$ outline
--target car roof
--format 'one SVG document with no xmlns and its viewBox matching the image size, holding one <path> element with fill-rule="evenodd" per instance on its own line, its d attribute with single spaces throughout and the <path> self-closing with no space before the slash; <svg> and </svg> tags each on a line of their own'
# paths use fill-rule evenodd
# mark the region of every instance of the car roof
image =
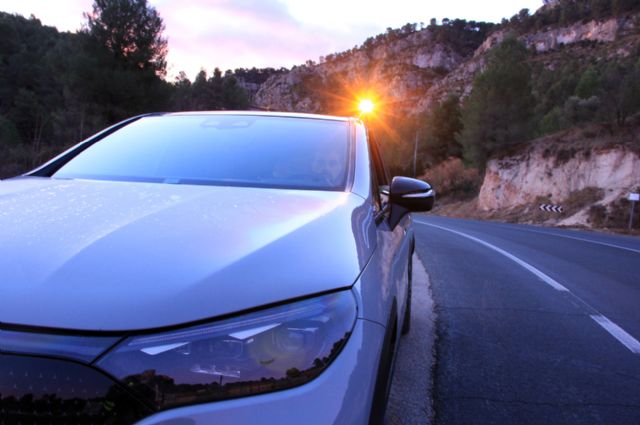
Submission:
<svg viewBox="0 0 640 425">
<path fill-rule="evenodd" d="M 185 115 L 219 115 L 252 116 L 277 117 L 292 118 L 300 118 L 326 120 L 339 121 L 345 122 L 350 121 L 360 122 L 361 120 L 356 117 L 344 117 L 327 115 L 303 113 L 266 111 L 197 111 L 177 112 L 165 113 L 160 115 L 176 116 Z"/>
</svg>

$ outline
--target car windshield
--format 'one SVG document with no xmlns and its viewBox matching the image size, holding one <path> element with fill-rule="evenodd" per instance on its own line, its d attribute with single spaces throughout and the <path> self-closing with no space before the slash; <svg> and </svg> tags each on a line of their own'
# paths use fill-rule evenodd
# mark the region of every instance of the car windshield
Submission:
<svg viewBox="0 0 640 425">
<path fill-rule="evenodd" d="M 80 153 L 60 168 L 52 177 L 62 179 L 90 179 L 188 184 L 223 185 L 321 190 L 345 190 L 349 160 L 349 126 L 347 121 L 304 118 L 239 115 L 195 115 L 169 115 L 144 117 L 107 136 Z"/>
</svg>

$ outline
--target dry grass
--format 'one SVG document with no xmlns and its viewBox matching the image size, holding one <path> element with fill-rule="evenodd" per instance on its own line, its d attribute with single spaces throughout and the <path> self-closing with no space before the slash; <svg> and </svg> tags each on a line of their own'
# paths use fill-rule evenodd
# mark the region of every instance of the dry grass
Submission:
<svg viewBox="0 0 640 425">
<path fill-rule="evenodd" d="M 572 192 L 561 204 L 562 204 L 564 211 L 562 214 L 565 218 L 573 215 L 584 209 L 592 206 L 604 198 L 604 189 L 593 187 L 588 187 L 581 190 Z"/>
<path fill-rule="evenodd" d="M 589 224 L 596 228 L 602 228 L 616 230 L 628 230 L 631 208 L 631 203 L 626 197 L 615 201 L 608 205 L 593 205 L 588 209 Z M 640 231 L 640 205 L 636 204 L 634 213 L 633 228 L 636 232 Z M 640 187 L 634 191 L 638 192 Z"/>
</svg>

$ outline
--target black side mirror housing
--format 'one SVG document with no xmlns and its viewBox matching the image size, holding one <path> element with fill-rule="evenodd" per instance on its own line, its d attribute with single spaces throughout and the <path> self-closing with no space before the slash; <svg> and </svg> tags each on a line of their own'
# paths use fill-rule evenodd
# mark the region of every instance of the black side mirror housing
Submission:
<svg viewBox="0 0 640 425">
<path fill-rule="evenodd" d="M 393 229 L 407 213 L 411 212 L 428 211 L 432 209 L 435 202 L 435 192 L 431 185 L 421 180 L 405 177 L 397 176 L 393 178 L 389 191 L 389 201 L 390 207 L 389 226 Z"/>
</svg>

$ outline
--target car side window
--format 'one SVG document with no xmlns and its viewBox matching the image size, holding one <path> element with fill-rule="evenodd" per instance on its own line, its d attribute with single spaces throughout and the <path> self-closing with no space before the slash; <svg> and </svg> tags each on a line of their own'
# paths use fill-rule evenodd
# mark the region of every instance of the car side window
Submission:
<svg viewBox="0 0 640 425">
<path fill-rule="evenodd" d="M 369 144 L 372 170 L 372 187 L 376 189 L 373 194 L 376 204 L 380 210 L 384 210 L 388 202 L 389 180 L 388 175 L 385 168 L 375 139 L 371 132 L 369 135 Z"/>
</svg>

